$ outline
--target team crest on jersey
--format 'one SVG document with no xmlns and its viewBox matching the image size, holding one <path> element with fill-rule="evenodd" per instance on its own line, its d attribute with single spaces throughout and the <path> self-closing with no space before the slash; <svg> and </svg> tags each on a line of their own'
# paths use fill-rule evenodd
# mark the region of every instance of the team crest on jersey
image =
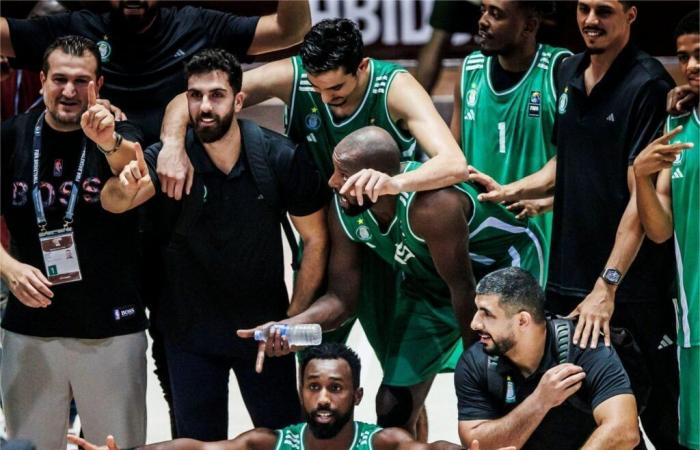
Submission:
<svg viewBox="0 0 700 450">
<path fill-rule="evenodd" d="M 469 107 L 473 107 L 476 105 L 477 101 L 477 90 L 473 88 L 472 88 L 468 90 L 466 98 L 466 102 Z"/>
<path fill-rule="evenodd" d="M 366 225 L 361 225 L 357 228 L 356 233 L 356 235 L 360 240 L 365 242 L 370 241 L 372 237 L 371 233 L 369 229 Z"/>
<path fill-rule="evenodd" d="M 529 99 L 528 106 L 528 117 L 540 117 L 541 113 L 541 91 L 532 91 Z"/>
<path fill-rule="evenodd" d="M 101 62 L 104 63 L 109 62 L 111 54 L 112 51 L 111 46 L 107 41 L 103 40 L 97 42 L 97 47 L 99 51 L 101 59 Z"/>
<path fill-rule="evenodd" d="M 683 160 L 684 155 L 684 151 L 682 151 L 678 153 L 674 161 L 673 160 L 673 165 L 676 166 L 680 165 Z"/>
<path fill-rule="evenodd" d="M 320 116 L 317 113 L 313 112 L 306 115 L 305 120 L 305 124 L 308 130 L 316 131 L 320 128 L 321 122 Z"/>
<path fill-rule="evenodd" d="M 565 114 L 566 112 L 567 107 L 568 103 L 568 87 L 561 95 L 559 98 L 558 105 L 558 110 L 559 114 Z"/>
</svg>

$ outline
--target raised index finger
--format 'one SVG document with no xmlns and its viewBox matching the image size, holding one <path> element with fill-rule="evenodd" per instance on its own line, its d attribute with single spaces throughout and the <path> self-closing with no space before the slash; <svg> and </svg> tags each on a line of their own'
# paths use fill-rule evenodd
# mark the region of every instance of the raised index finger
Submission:
<svg viewBox="0 0 700 450">
<path fill-rule="evenodd" d="M 96 86 L 94 81 L 90 81 L 88 85 L 88 107 L 92 107 L 93 106 L 97 103 L 97 99 Z"/>
<path fill-rule="evenodd" d="M 135 143 L 135 154 L 138 167 L 141 174 L 145 176 L 147 172 L 147 167 L 142 149 L 139 143 Z"/>
</svg>

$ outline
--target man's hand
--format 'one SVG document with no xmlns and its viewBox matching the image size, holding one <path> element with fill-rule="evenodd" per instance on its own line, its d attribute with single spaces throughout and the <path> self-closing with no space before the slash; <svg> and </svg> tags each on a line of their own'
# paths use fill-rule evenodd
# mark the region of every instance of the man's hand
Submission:
<svg viewBox="0 0 700 450">
<path fill-rule="evenodd" d="M 564 363 L 551 368 L 545 372 L 533 394 L 538 400 L 542 404 L 548 409 L 558 406 L 577 391 L 579 390 L 586 375 L 581 367 L 568 363 Z"/>
<path fill-rule="evenodd" d="M 102 105 L 108 109 L 112 114 L 117 122 L 124 121 L 128 120 L 127 116 L 121 109 L 114 105 L 107 99 L 97 98 L 96 103 Z"/>
<path fill-rule="evenodd" d="M 183 189 L 188 196 L 193 183 L 194 169 L 188 157 L 184 148 L 164 142 L 161 150 L 158 155 L 157 162 L 157 172 L 161 186 L 161 191 L 165 193 L 170 197 L 176 200 L 181 200 L 183 193 Z"/>
<path fill-rule="evenodd" d="M 674 87 L 667 95 L 667 112 L 671 115 L 677 115 L 685 113 L 692 109 L 693 105 L 697 103 L 698 99 L 698 95 L 689 84 Z"/>
<path fill-rule="evenodd" d="M 664 169 L 670 168 L 677 157 L 681 152 L 694 146 L 693 142 L 669 144 L 669 142 L 682 131 L 682 126 L 679 126 L 650 143 L 635 159 L 633 167 L 635 175 L 639 177 L 647 177 Z"/>
<path fill-rule="evenodd" d="M 116 145 L 115 130 L 115 118 L 107 107 L 97 102 L 97 95 L 94 81 L 90 81 L 88 85 L 88 109 L 81 115 L 81 127 L 86 136 L 102 148 L 108 150 L 112 149 Z"/>
<path fill-rule="evenodd" d="M 478 200 L 483 202 L 484 201 L 499 203 L 510 200 L 516 200 L 507 198 L 507 197 L 504 187 L 498 183 L 490 176 L 475 169 L 472 165 L 468 166 L 469 174 L 469 181 L 477 183 L 484 187 L 487 192 L 478 195 Z"/>
<path fill-rule="evenodd" d="M 523 200 L 510 203 L 506 207 L 508 210 L 515 214 L 517 219 L 524 220 L 528 217 L 535 217 L 551 210 L 553 202 L 553 197 L 548 197 L 543 199 Z"/>
<path fill-rule="evenodd" d="M 267 340 L 258 342 L 258 351 L 256 359 L 255 367 L 256 373 L 262 373 L 265 355 L 270 357 L 283 356 L 298 350 L 298 348 L 289 345 L 286 336 L 282 336 L 278 327 L 274 327 L 284 323 L 280 322 L 269 322 L 251 329 L 241 329 L 237 330 L 237 334 L 240 338 L 249 339 L 253 339 L 255 335 L 255 330 L 265 330 L 272 327 Z"/>
<path fill-rule="evenodd" d="M 367 195 L 372 202 L 376 202 L 381 195 L 395 195 L 401 192 L 401 188 L 397 182 L 393 177 L 382 172 L 371 169 L 363 169 L 348 178 L 338 193 L 342 195 L 348 192 L 352 196 L 356 198 L 359 205 L 363 205 L 363 195 Z"/>
<path fill-rule="evenodd" d="M 144 159 L 143 151 L 138 143 L 135 143 L 136 160 L 127 164 L 119 175 L 120 187 L 125 196 L 132 197 L 144 186 L 150 183 L 150 177 L 147 165 Z"/>
<path fill-rule="evenodd" d="M 67 439 L 70 443 L 81 447 L 85 450 L 120 450 L 116 443 L 114 438 L 112 435 L 108 435 L 106 439 L 106 446 L 98 446 L 89 442 L 82 438 L 72 435 L 67 435 Z"/>
<path fill-rule="evenodd" d="M 7 261 L 3 261 L 3 276 L 9 288 L 16 298 L 28 307 L 37 308 L 48 307 L 51 303 L 50 299 L 55 295 L 49 288 L 53 285 L 44 275 L 40 270 L 30 265 L 18 262 L 13 260 L 12 262 Z"/>
<path fill-rule="evenodd" d="M 480 446 L 478 440 L 473 440 L 471 444 L 470 445 L 469 450 L 480 450 Z M 497 449 L 498 450 L 516 450 L 516 447 L 512 446 L 508 446 L 510 447 L 506 447 Z"/>
<path fill-rule="evenodd" d="M 611 345 L 610 332 L 610 322 L 614 309 L 614 304 L 616 287 L 607 283 L 599 277 L 593 289 L 589 294 L 566 318 L 572 318 L 578 315 L 578 321 L 573 338 L 574 345 L 578 345 L 582 348 L 586 348 L 590 336 L 590 348 L 596 348 L 600 334 L 603 333 L 606 347 Z"/>
</svg>

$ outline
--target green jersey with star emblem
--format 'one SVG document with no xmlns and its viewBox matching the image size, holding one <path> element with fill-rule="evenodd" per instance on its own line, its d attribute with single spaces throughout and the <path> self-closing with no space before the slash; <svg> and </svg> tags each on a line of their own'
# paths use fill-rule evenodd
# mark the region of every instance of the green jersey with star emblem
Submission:
<svg viewBox="0 0 700 450">
<path fill-rule="evenodd" d="M 492 177 L 501 184 L 513 182 L 537 171 L 556 154 L 556 148 L 551 142 L 557 105 L 554 81 L 554 68 L 558 59 L 572 54 L 567 50 L 540 44 L 527 72 L 517 84 L 506 90 L 497 93 L 492 82 L 492 65 L 498 61 L 493 57 L 487 57 L 478 51 L 471 54 L 464 60 L 461 73 L 461 98 L 462 102 L 461 117 L 461 145 L 469 164 Z M 548 249 L 551 233 L 552 213 L 547 213 L 535 218 L 545 235 Z"/>
<path fill-rule="evenodd" d="M 700 346 L 700 228 L 698 219 L 700 215 L 700 154 L 700 119 L 696 108 L 692 113 L 677 117 L 669 116 L 666 126 L 667 132 L 682 124 L 683 129 L 670 143 L 689 142 L 694 144 L 694 148 L 682 151 L 671 166 L 671 187 L 674 236 L 679 292 L 677 301 L 678 321 L 677 343 L 682 347 Z"/>
<path fill-rule="evenodd" d="M 307 427 L 307 423 L 300 423 L 277 430 L 279 436 L 275 450 L 305 450 L 304 439 L 304 433 Z M 383 429 L 376 425 L 355 421 L 354 424 L 354 438 L 347 450 L 373 450 L 372 439 L 375 434 Z"/>
<path fill-rule="evenodd" d="M 286 133 L 295 142 L 305 142 L 322 176 L 329 179 L 333 171 L 332 156 L 333 149 L 345 136 L 365 126 L 374 125 L 384 129 L 392 135 L 401 152 L 401 161 L 412 160 L 414 156 L 416 143 L 415 138 L 402 129 L 391 119 L 388 109 L 387 100 L 389 88 L 396 74 L 407 71 L 396 64 L 370 58 L 369 69 L 369 81 L 361 103 L 351 116 L 341 119 L 335 118 L 329 106 L 323 103 L 320 95 L 314 91 L 299 56 L 294 56 L 292 60 L 294 71 L 294 85 L 290 101 L 285 113 Z"/>
<path fill-rule="evenodd" d="M 479 276 L 498 269 L 511 266 L 523 267 L 531 273 L 543 284 L 544 269 L 543 238 L 540 228 L 531 221 L 518 221 L 513 214 L 500 205 L 489 203 L 482 203 L 477 200 L 478 190 L 470 183 L 460 183 L 453 187 L 466 194 L 472 206 L 472 215 L 469 221 L 469 250 L 475 274 Z M 383 230 L 370 209 L 357 216 L 346 215 L 335 196 L 335 208 L 345 233 L 352 241 L 362 243 L 371 248 L 388 263 L 401 270 L 408 276 L 421 281 L 417 286 L 448 293 L 447 287 L 438 274 L 425 241 L 414 233 L 409 220 L 410 207 L 415 197 L 416 192 L 400 193 L 397 199 L 395 216 L 390 224 Z M 421 163 L 407 162 L 404 168 L 404 172 L 412 171 L 419 167 Z"/>
</svg>

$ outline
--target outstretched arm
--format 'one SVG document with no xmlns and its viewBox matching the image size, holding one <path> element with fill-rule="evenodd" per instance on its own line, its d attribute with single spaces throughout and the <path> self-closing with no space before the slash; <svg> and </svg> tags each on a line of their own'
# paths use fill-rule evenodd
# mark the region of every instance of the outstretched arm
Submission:
<svg viewBox="0 0 700 450">
<path fill-rule="evenodd" d="M 489 176 L 469 166 L 469 180 L 477 183 L 483 186 L 488 192 L 479 195 L 478 199 L 481 201 L 488 201 L 496 203 L 505 202 L 515 202 L 526 199 L 538 199 L 553 196 L 556 178 L 556 156 L 548 161 L 540 170 L 519 180 L 502 186 Z"/>
<path fill-rule="evenodd" d="M 399 428 L 386 428 L 374 435 L 372 446 L 377 450 L 461 450 L 463 447 L 447 441 L 437 441 L 430 443 L 416 442 L 413 438 L 407 431 Z M 474 441 L 469 445 L 469 450 L 480 450 L 480 446 L 478 441 Z M 496 450 L 515 450 L 515 446 L 514 447 L 502 448 Z"/>
<path fill-rule="evenodd" d="M 271 430 L 263 428 L 258 428 L 241 434 L 234 439 L 214 442 L 205 442 L 192 439 L 179 439 L 146 445 L 137 448 L 139 450 L 270 450 L 274 449 L 277 441 L 277 433 Z M 85 450 L 120 450 L 113 436 L 109 435 L 106 439 L 106 445 L 99 446 L 89 442 L 82 438 L 68 434 L 67 438 L 70 443 L 80 446 Z"/>
<path fill-rule="evenodd" d="M 257 55 L 287 48 L 301 42 L 311 26 L 311 15 L 308 0 L 280 0 L 278 5 L 276 13 L 261 17 L 257 25 L 253 40 L 248 51 L 248 55 Z"/>
<path fill-rule="evenodd" d="M 358 203 L 362 204 L 362 195 L 366 194 L 375 202 L 380 195 L 394 195 L 400 192 L 409 192 L 429 190 L 448 186 L 468 179 L 467 163 L 463 153 L 451 133 L 449 128 L 437 111 L 430 97 L 415 79 L 409 73 L 398 73 L 389 88 L 387 103 L 391 118 L 415 138 L 418 144 L 431 158 L 415 171 L 399 174 L 392 177 L 369 169 L 364 169 L 351 176 L 340 190 L 341 194 L 348 192 L 358 199 Z"/>
<path fill-rule="evenodd" d="M 282 324 L 299 324 L 318 323 L 325 330 L 331 330 L 340 326 L 355 313 L 360 289 L 361 269 L 361 255 L 358 244 L 352 242 L 345 236 L 335 212 L 331 210 L 328 215 L 328 226 L 331 239 L 331 249 L 328 270 L 328 288 L 327 293 L 315 301 L 308 309 L 297 315 L 278 322 Z M 293 351 L 286 342 L 275 331 L 266 342 L 260 342 L 256 362 L 256 371 L 261 373 L 265 355 L 272 356 L 281 356 Z M 237 330 L 238 336 L 251 339 L 254 335 L 255 329 Z M 256 328 L 263 328 L 275 323 L 267 323 Z"/>
</svg>

